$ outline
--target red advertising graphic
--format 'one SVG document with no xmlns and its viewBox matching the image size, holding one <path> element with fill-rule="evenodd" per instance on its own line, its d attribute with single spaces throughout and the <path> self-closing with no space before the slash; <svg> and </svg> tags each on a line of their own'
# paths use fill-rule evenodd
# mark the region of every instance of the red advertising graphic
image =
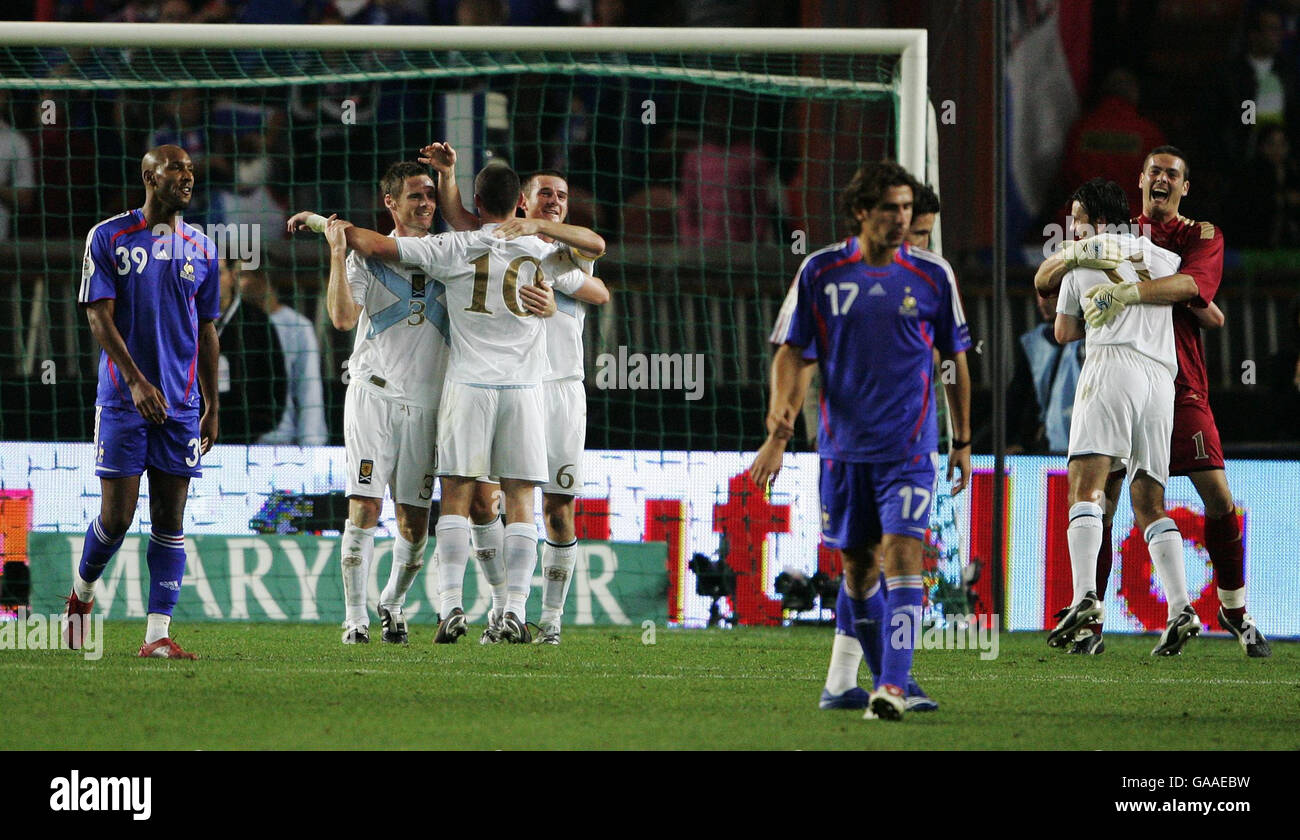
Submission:
<svg viewBox="0 0 1300 840">
<path fill-rule="evenodd" d="M 726 536 L 728 551 L 726 561 L 736 573 L 736 594 L 732 606 L 736 622 L 747 625 L 777 625 L 782 622 L 782 601 L 769 598 L 764 591 L 766 583 L 775 578 L 775 570 L 766 569 L 767 537 L 768 533 L 788 533 L 790 529 L 790 505 L 771 505 L 764 492 L 754 485 L 746 472 L 731 477 L 728 483 L 728 500 L 723 504 L 715 504 L 713 508 L 713 530 Z"/>
<path fill-rule="evenodd" d="M 685 502 L 677 499 L 648 499 L 645 503 L 645 541 L 662 541 L 667 543 L 667 557 L 669 579 L 668 608 L 668 621 L 679 622 L 683 619 L 682 592 L 683 579 L 686 574 L 686 562 L 685 551 L 687 523 Z"/>
<path fill-rule="evenodd" d="M 989 615 L 1003 612 L 1002 606 L 994 604 L 991 571 L 986 564 L 992 555 L 992 538 L 993 522 L 992 518 L 994 482 L 992 470 L 972 470 L 969 490 L 971 494 L 970 509 L 970 563 L 982 563 L 981 573 L 973 588 L 976 600 L 971 606 L 972 614 Z M 1005 505 L 1004 534 L 1010 534 L 1011 504 L 1011 485 L 1009 476 L 1003 475 Z M 1004 565 L 1004 591 L 1010 591 L 1011 581 L 1007 579 Z"/>
</svg>

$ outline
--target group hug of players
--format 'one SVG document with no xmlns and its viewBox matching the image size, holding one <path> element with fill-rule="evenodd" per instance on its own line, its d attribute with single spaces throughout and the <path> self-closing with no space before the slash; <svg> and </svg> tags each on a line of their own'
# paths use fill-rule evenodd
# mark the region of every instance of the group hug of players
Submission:
<svg viewBox="0 0 1300 840">
<path fill-rule="evenodd" d="M 765 442 L 749 470 L 754 481 L 765 490 L 777 474 L 814 366 L 820 368 L 819 433 L 823 542 L 842 552 L 845 574 L 836 607 L 836 631 L 821 709 L 865 709 L 866 718 L 898 720 L 908 711 L 938 710 L 911 674 L 922 604 L 921 555 L 937 478 L 937 433 L 932 380 L 935 350 L 957 375 L 944 378 L 953 427 L 948 476 L 958 494 L 969 476 L 970 388 L 965 356 L 971 340 L 951 266 L 909 235 L 913 221 L 931 225 L 938 200 L 901 167 L 887 161 L 860 169 L 844 193 L 842 211 L 857 235 L 808 256 L 792 284 L 770 340 L 776 345 Z M 1040 296 L 1058 297 L 1054 337 L 1060 344 L 1086 338 L 1086 358 L 1075 395 L 1068 450 L 1070 508 L 1067 535 L 1075 592 L 1048 637 L 1049 646 L 1082 655 L 1102 654 L 1103 599 L 1112 563 L 1111 528 L 1116 501 L 1127 472 L 1134 514 L 1166 594 L 1168 620 L 1152 655 L 1176 655 L 1203 628 L 1188 596 L 1182 535 L 1163 505 L 1169 475 L 1189 475 L 1205 506 L 1205 541 L 1218 586 L 1219 624 L 1235 636 L 1249 657 L 1269 657 L 1271 647 L 1246 611 L 1242 537 L 1210 405 L 1200 331 L 1224 323 L 1213 301 L 1222 275 L 1223 236 L 1214 225 L 1180 217 L 1178 207 L 1190 184 L 1187 157 L 1175 147 L 1161 146 L 1148 153 L 1139 174 L 1143 211 L 1133 219 L 1122 187 L 1097 178 L 1078 188 L 1071 203 L 1076 236 L 1042 264 L 1034 280 Z M 863 658 L 872 672 L 871 692 L 857 685 Z"/>
<path fill-rule="evenodd" d="M 489 164 L 474 179 L 475 214 L 464 209 L 455 177 L 456 152 L 438 142 L 422 149 L 419 161 L 394 163 L 380 182 L 395 230 L 385 235 L 306 210 L 288 219 L 287 230 L 323 233 L 331 248 L 326 307 L 337 329 L 357 329 L 345 405 L 348 513 L 341 542 L 346 644 L 369 643 L 368 581 L 375 534 L 386 488 L 394 498 L 397 526 L 391 573 L 377 603 L 385 642 L 407 643 L 404 600 L 424 562 L 435 478 L 441 480 L 441 514 L 437 523 L 438 643 L 453 643 L 468 631 L 461 590 L 472 546 L 493 601 L 481 642 L 559 644 L 563 609 L 576 558 L 574 498 L 581 490 L 586 417 L 582 344 L 584 303 L 604 304 L 610 294 L 592 271 L 606 243 L 588 228 L 567 225 L 568 186 L 561 172 L 540 171 L 523 182 L 508 165 Z M 95 430 L 96 470 L 102 489 L 101 513 L 89 526 L 67 606 L 66 640 L 71 648 L 81 648 L 96 585 L 134 518 L 142 473 L 150 475 L 151 536 L 147 554 L 151 585 L 142 657 L 196 659 L 170 637 L 170 622 L 185 570 L 183 515 L 189 480 L 200 475 L 200 459 L 217 439 L 219 272 L 216 244 L 182 218 L 196 188 L 193 162 L 179 146 L 160 146 L 142 158 L 145 206 L 98 223 L 88 236 L 79 297 L 101 348 Z M 533 494 L 542 487 L 547 536 L 542 553 L 542 608 L 535 640 L 525 613 L 538 555 Z M 434 213 L 440 212 L 452 232 L 434 235 Z"/>
</svg>

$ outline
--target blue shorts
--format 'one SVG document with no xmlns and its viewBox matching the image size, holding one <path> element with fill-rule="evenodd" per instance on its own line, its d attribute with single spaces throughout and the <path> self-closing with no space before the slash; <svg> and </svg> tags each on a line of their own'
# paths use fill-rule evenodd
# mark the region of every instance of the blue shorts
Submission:
<svg viewBox="0 0 1300 840">
<path fill-rule="evenodd" d="M 923 539 L 928 528 L 937 474 L 937 452 L 902 461 L 885 463 L 857 463 L 823 460 L 820 481 L 822 513 L 822 538 L 826 546 L 837 549 L 865 548 L 878 542 L 884 533 Z"/>
<path fill-rule="evenodd" d="M 153 423 L 142 417 L 136 409 L 95 406 L 95 436 L 96 476 L 109 478 L 141 475 L 149 467 L 171 475 L 197 477 L 201 475 L 200 453 L 199 412 L 195 409 L 168 415 L 163 424 Z"/>
</svg>

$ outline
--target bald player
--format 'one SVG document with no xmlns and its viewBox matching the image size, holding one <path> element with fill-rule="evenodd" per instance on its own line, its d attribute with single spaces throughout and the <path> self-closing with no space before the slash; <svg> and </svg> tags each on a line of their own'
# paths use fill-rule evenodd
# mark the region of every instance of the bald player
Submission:
<svg viewBox="0 0 1300 840">
<path fill-rule="evenodd" d="M 86 312 L 93 335 L 101 347 L 94 431 L 96 473 L 101 480 L 101 511 L 88 528 L 67 608 L 65 635 L 70 649 L 83 646 L 85 619 L 93 608 L 95 586 L 134 520 L 142 473 L 149 471 L 151 533 L 147 554 L 150 582 L 146 634 L 138 656 L 175 659 L 197 659 L 171 640 L 169 627 L 185 570 L 183 519 L 190 479 L 201 475 L 200 460 L 218 438 L 217 375 L 219 344 L 214 322 L 220 315 L 219 271 L 216 246 L 202 231 L 182 221 L 195 189 L 194 166 L 187 152 L 174 145 L 152 148 L 142 159 L 145 205 L 99 222 L 88 233 L 78 300 Z"/>
</svg>

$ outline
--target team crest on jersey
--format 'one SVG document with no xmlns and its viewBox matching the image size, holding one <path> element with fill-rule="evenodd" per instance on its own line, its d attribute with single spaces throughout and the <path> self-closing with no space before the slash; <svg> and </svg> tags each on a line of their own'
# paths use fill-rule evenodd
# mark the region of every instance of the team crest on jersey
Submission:
<svg viewBox="0 0 1300 840">
<path fill-rule="evenodd" d="M 918 315 L 917 299 L 910 294 L 910 287 L 904 287 L 905 294 L 902 300 L 902 304 L 899 309 L 899 313 L 906 316 L 915 317 Z"/>
<path fill-rule="evenodd" d="M 181 278 L 190 282 L 195 282 L 195 270 L 193 265 L 191 262 L 187 261 L 184 265 L 181 271 Z"/>
<path fill-rule="evenodd" d="M 359 464 L 358 483 L 368 485 L 371 483 L 373 472 L 373 461 L 370 459 L 362 459 Z"/>
<path fill-rule="evenodd" d="M 420 273 L 416 273 L 411 276 L 412 298 L 423 298 L 427 295 L 425 293 L 426 285 L 426 278 L 424 274 Z"/>
</svg>

